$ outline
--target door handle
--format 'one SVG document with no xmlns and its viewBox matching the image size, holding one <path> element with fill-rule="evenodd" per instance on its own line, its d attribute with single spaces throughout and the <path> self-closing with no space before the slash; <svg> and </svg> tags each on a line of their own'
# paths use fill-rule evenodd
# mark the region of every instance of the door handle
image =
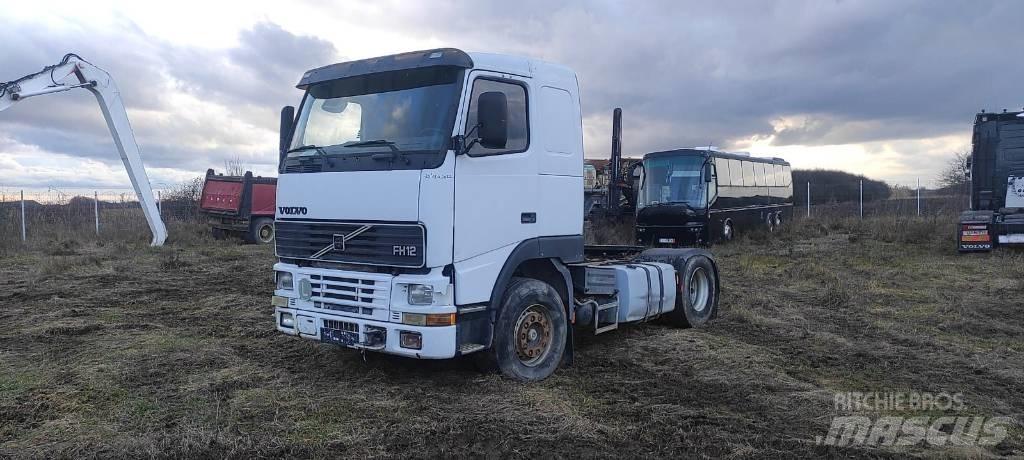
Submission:
<svg viewBox="0 0 1024 460">
<path fill-rule="evenodd" d="M 535 212 L 525 212 L 521 214 L 521 224 L 531 224 L 536 223 L 537 217 Z"/>
</svg>

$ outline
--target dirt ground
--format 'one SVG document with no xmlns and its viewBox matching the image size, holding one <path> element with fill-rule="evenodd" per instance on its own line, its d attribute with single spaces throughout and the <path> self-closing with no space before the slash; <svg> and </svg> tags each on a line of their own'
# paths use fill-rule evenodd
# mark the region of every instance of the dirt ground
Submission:
<svg viewBox="0 0 1024 460">
<path fill-rule="evenodd" d="M 768 238 L 758 235 L 713 248 L 721 268 L 723 287 L 720 316 L 707 328 L 692 331 L 647 323 L 579 341 L 576 364 L 537 384 L 520 384 L 477 371 L 468 360 L 430 362 L 371 355 L 276 334 L 270 309 L 272 248 L 211 241 L 196 234 L 163 248 L 151 249 L 139 243 L 57 241 L 0 254 L 0 457 L 204 456 L 419 457 L 454 456 L 563 457 L 712 456 L 1024 456 L 1024 320 L 1024 255 L 1013 251 L 962 257 L 953 253 L 952 227 L 943 222 L 810 223 Z M 845 392 L 961 393 L 966 406 L 954 415 L 1007 416 L 1016 420 L 1005 440 L 994 446 L 828 447 L 815 442 L 828 433 L 832 416 L 841 415 L 833 396 Z"/>
</svg>

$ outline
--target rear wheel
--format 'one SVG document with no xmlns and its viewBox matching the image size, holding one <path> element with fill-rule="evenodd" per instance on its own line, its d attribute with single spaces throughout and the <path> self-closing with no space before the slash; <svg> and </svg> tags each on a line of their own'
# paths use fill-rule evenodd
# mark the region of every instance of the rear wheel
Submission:
<svg viewBox="0 0 1024 460">
<path fill-rule="evenodd" d="M 687 260 L 684 266 L 677 274 L 677 291 L 676 308 L 667 315 L 667 319 L 674 325 L 682 327 L 700 327 L 717 315 L 718 297 L 718 279 L 713 265 L 707 257 L 701 256 L 693 256 Z"/>
<path fill-rule="evenodd" d="M 505 294 L 495 329 L 492 349 L 488 351 L 498 368 L 506 377 L 521 381 L 538 381 L 548 377 L 557 369 L 565 351 L 567 332 L 567 319 L 563 303 L 555 288 L 541 281 L 525 278 L 513 278 Z"/>
<path fill-rule="evenodd" d="M 782 213 L 783 212 L 779 211 L 774 214 L 774 225 L 777 229 L 781 228 L 782 224 Z"/>
<path fill-rule="evenodd" d="M 268 218 L 259 218 L 252 221 L 250 228 L 250 230 L 247 236 L 246 240 L 253 243 L 268 244 L 274 242 L 275 232 L 274 223 L 272 219 Z"/>
<path fill-rule="evenodd" d="M 769 232 L 773 232 L 775 229 L 775 220 L 774 213 L 768 213 L 765 219 L 766 226 L 766 230 Z"/>
</svg>

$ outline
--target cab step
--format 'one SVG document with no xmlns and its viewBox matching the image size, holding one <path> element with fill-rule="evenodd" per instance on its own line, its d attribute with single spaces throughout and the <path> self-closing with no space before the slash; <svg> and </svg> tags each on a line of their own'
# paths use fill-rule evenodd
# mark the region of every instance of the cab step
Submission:
<svg viewBox="0 0 1024 460">
<path fill-rule="evenodd" d="M 486 346 L 482 344 L 469 343 L 465 343 L 458 346 L 458 350 L 459 354 L 463 355 L 475 352 L 482 350 L 486 348 Z"/>
<path fill-rule="evenodd" d="M 619 322 L 618 323 L 619 311 L 618 313 L 619 305 L 618 301 L 613 301 L 608 303 L 598 305 L 595 310 L 594 315 L 594 319 L 595 335 L 617 329 Z M 602 317 L 607 317 L 611 315 L 611 321 L 602 321 Z"/>
</svg>

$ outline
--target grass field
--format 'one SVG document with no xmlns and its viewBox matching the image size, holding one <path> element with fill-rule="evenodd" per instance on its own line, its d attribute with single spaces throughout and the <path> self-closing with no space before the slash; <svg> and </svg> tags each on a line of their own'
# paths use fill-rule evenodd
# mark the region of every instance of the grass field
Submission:
<svg viewBox="0 0 1024 460">
<path fill-rule="evenodd" d="M 200 226 L 171 227 L 176 242 L 153 250 L 144 242 L 54 240 L 0 250 L 0 456 L 23 457 L 195 456 L 434 457 L 439 455 L 532 457 L 751 456 L 863 455 L 872 456 L 1024 456 L 1021 424 L 1024 420 L 1024 256 L 1013 251 L 962 257 L 953 252 L 952 220 L 809 221 L 769 238 L 756 234 L 714 249 L 724 281 L 720 317 L 704 330 L 682 330 L 651 323 L 581 340 L 575 365 L 538 384 L 520 384 L 476 371 L 469 361 L 426 362 L 359 353 L 276 334 L 270 315 L 272 248 L 209 240 Z M 817 445 L 835 415 L 834 394 L 849 391 L 963 393 L 965 408 L 957 415 L 1010 416 L 1016 421 L 1005 440 L 993 447 L 830 447 Z"/>
</svg>

